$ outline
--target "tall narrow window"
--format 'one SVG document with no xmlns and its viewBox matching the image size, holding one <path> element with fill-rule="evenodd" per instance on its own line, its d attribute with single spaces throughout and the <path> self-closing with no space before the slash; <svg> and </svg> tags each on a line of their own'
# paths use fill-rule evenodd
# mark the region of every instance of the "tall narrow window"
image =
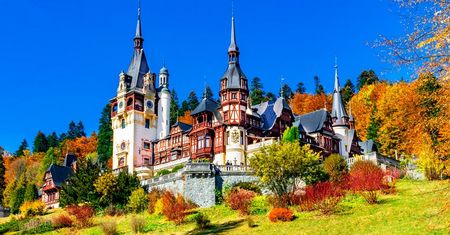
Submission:
<svg viewBox="0 0 450 235">
<path fill-rule="evenodd" d="M 126 126 L 125 119 L 122 119 L 121 124 L 122 129 L 124 129 Z"/>
<path fill-rule="evenodd" d="M 150 120 L 149 119 L 145 119 L 145 128 L 148 129 L 150 128 Z"/>
<path fill-rule="evenodd" d="M 210 135 L 206 135 L 205 140 L 205 146 L 206 148 L 211 147 L 211 139 Z"/>
</svg>

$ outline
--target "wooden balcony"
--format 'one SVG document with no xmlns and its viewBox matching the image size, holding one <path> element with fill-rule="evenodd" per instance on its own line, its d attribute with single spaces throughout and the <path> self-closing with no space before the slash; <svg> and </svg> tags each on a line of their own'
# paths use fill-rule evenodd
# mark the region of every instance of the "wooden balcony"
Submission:
<svg viewBox="0 0 450 235">
<path fill-rule="evenodd" d="M 193 129 L 197 129 L 208 128 L 212 128 L 212 123 L 210 122 L 204 122 L 197 124 L 193 125 Z"/>
</svg>

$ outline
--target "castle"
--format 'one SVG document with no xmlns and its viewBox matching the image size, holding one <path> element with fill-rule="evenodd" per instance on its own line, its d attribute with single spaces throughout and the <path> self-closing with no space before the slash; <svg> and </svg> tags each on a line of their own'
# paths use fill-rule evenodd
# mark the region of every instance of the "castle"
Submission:
<svg viewBox="0 0 450 235">
<path fill-rule="evenodd" d="M 321 152 L 324 157 L 336 152 L 347 159 L 361 152 L 355 130 L 353 117 L 347 114 L 342 101 L 337 65 L 335 69 L 335 86 L 333 96 L 332 113 L 328 112 L 324 109 L 298 116 L 294 115 L 286 100 L 282 98 L 252 106 L 249 97 L 248 80 L 241 67 L 239 48 L 236 41 L 235 18 L 231 18 L 231 38 L 228 50 L 228 61 L 225 73 L 220 79 L 219 103 L 205 96 L 191 114 L 194 121 L 192 125 L 180 122 L 170 125 L 170 112 L 171 94 L 169 90 L 169 71 L 164 65 L 157 75 L 150 70 L 143 46 L 144 39 L 142 33 L 139 9 L 135 36 L 133 56 L 127 72 L 120 72 L 117 94 L 111 101 L 111 114 L 113 133 L 113 171 L 121 171 L 136 172 L 138 177 L 143 180 L 153 177 L 156 172 L 189 162 L 206 160 L 217 165 L 247 166 L 249 158 L 262 146 L 270 144 L 279 139 L 286 128 L 294 125 L 300 129 L 300 141 L 311 145 L 314 150 Z"/>
</svg>

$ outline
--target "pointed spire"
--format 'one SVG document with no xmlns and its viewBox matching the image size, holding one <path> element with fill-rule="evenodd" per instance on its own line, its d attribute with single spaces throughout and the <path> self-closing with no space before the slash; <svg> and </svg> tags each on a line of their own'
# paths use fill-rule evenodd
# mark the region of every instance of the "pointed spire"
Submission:
<svg viewBox="0 0 450 235">
<path fill-rule="evenodd" d="M 141 21 L 140 19 L 141 15 L 140 0 L 138 0 L 138 16 L 136 28 L 135 37 L 134 36 L 135 49 L 141 49 L 143 45 L 143 42 L 144 40 L 142 36 Z"/>
<path fill-rule="evenodd" d="M 237 47 L 235 31 L 235 20 L 233 15 L 232 17 L 231 34 L 230 46 L 229 47 L 228 52 L 235 52 L 239 51 L 238 47 Z"/>
<path fill-rule="evenodd" d="M 334 65 L 335 71 L 335 77 L 334 92 L 340 92 L 340 86 L 339 82 L 338 69 L 337 58 L 336 56 L 335 63 L 335 67 Z"/>
<path fill-rule="evenodd" d="M 346 125 L 348 120 L 348 116 L 343 103 L 341 95 L 341 88 L 340 90 L 338 71 L 337 59 L 336 57 L 335 68 L 335 82 L 333 96 L 332 108 L 332 112 L 331 116 L 334 118 L 336 126 L 337 125 Z"/>
</svg>

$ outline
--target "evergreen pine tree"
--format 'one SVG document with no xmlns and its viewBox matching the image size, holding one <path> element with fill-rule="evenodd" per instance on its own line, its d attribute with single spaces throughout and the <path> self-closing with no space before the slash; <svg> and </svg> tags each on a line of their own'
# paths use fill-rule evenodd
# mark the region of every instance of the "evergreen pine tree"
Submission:
<svg viewBox="0 0 450 235">
<path fill-rule="evenodd" d="M 43 173 L 47 170 L 52 163 L 57 164 L 58 164 L 58 158 L 55 153 L 55 149 L 52 147 L 50 147 L 44 156 L 43 160 L 41 161 L 40 172 Z"/>
<path fill-rule="evenodd" d="M 185 99 L 182 103 L 181 107 L 179 111 L 179 115 L 182 116 L 184 116 L 186 111 L 190 110 L 189 109 L 189 105 L 187 101 Z"/>
<path fill-rule="evenodd" d="M 48 149 L 48 143 L 46 135 L 43 132 L 39 131 L 36 136 L 34 140 L 33 147 L 33 152 L 35 153 L 42 152 L 46 152 Z"/>
<path fill-rule="evenodd" d="M 98 179 L 100 173 L 100 169 L 98 165 L 93 163 L 89 160 L 81 158 L 77 160 L 77 171 L 64 183 L 60 192 L 60 200 L 61 206 L 82 203 L 89 203 L 94 205 L 98 205 L 99 200 L 100 196 L 97 192 L 94 186 L 94 182 Z"/>
<path fill-rule="evenodd" d="M 317 95 L 322 94 L 324 94 L 325 93 L 323 85 L 320 82 L 320 80 L 318 76 L 316 76 L 318 75 L 314 76 L 315 88 L 315 92 Z"/>
<path fill-rule="evenodd" d="M 69 128 L 67 132 L 66 138 L 69 139 L 76 139 L 78 134 L 78 130 L 76 125 L 74 121 L 71 121 L 69 124 Z"/>
<path fill-rule="evenodd" d="M 306 93 L 306 89 L 303 82 L 300 82 L 297 84 L 296 93 L 302 94 Z"/>
<path fill-rule="evenodd" d="M 10 198 L 10 202 L 9 204 L 10 208 L 10 212 L 13 214 L 17 214 L 19 213 L 19 209 L 22 204 L 24 201 L 24 196 L 26 189 L 25 187 L 26 183 L 26 178 L 25 174 L 22 174 L 17 182 L 15 189 L 13 190 L 11 195 Z"/>
<path fill-rule="evenodd" d="M 266 101 L 275 101 L 276 99 L 275 93 L 274 95 L 272 92 L 268 92 L 266 95 L 265 99 L 263 100 Z"/>
<path fill-rule="evenodd" d="M 178 97 L 176 92 L 175 89 L 172 89 L 171 92 L 171 96 L 170 113 L 170 125 L 172 125 L 176 123 L 179 115 L 184 115 L 184 113 L 179 113 L 179 108 L 180 110 Z"/>
<path fill-rule="evenodd" d="M 289 100 L 293 97 L 294 93 L 293 94 L 292 90 L 288 84 L 284 84 L 281 89 L 280 96 L 281 97 L 282 97 L 287 100 Z"/>
<path fill-rule="evenodd" d="M 3 156 L 3 149 L 1 149 L 0 152 L 0 204 L 3 205 L 2 203 L 3 201 L 3 194 L 5 190 L 6 186 L 5 177 L 5 168 Z"/>
<path fill-rule="evenodd" d="M 259 77 L 254 77 L 251 82 L 250 91 L 250 97 L 253 105 L 259 104 L 265 100 L 265 93 L 263 90 L 263 86 Z"/>
<path fill-rule="evenodd" d="M 24 154 L 24 150 L 27 150 L 28 148 L 28 144 L 26 140 L 27 139 L 23 139 L 23 140 L 20 145 L 18 150 L 15 152 L 15 156 L 18 157 L 23 156 Z"/>
<path fill-rule="evenodd" d="M 357 86 L 358 90 L 361 90 L 364 86 L 372 84 L 380 81 L 379 77 L 376 74 L 372 69 L 368 70 L 368 71 L 366 70 L 362 71 L 360 75 L 358 76 L 357 81 Z"/>
<path fill-rule="evenodd" d="M 27 184 L 24 196 L 24 200 L 25 202 L 29 201 L 33 201 L 37 199 L 38 199 L 38 190 L 35 184 L 34 183 L 31 183 Z"/>
<path fill-rule="evenodd" d="M 348 79 L 345 84 L 343 88 L 341 89 L 342 99 L 345 105 L 349 102 L 355 93 L 355 89 L 353 84 L 350 79 Z"/>
<path fill-rule="evenodd" d="M 375 117 L 376 109 L 375 107 L 370 117 L 369 126 L 368 124 L 367 134 L 366 138 L 369 140 L 370 139 L 372 139 L 377 147 L 379 147 L 378 137 L 379 135 L 379 130 L 381 125 L 379 120 Z"/>
<path fill-rule="evenodd" d="M 59 140 L 57 135 L 56 132 L 53 132 L 47 136 L 47 141 L 49 149 L 51 147 L 58 147 L 59 145 Z"/>
<path fill-rule="evenodd" d="M 140 183 L 138 178 L 137 178 L 135 174 L 130 176 L 127 172 L 123 171 L 121 172 L 120 172 L 117 179 L 117 183 L 118 187 L 120 190 L 114 195 L 113 199 L 114 203 L 125 206 L 127 204 L 128 200 L 129 197 L 134 190 L 140 187 Z"/>
<path fill-rule="evenodd" d="M 79 121 L 76 127 L 77 129 L 77 136 L 76 136 L 77 138 L 81 137 L 85 137 L 86 135 L 84 128 L 84 124 L 80 121 Z"/>
<path fill-rule="evenodd" d="M 112 155 L 113 145 L 112 141 L 113 137 L 113 132 L 111 122 L 110 110 L 110 106 L 108 103 L 104 108 L 101 114 L 101 116 L 99 120 L 98 143 L 97 147 L 97 151 L 100 162 L 105 163 L 109 160 Z"/>
<path fill-rule="evenodd" d="M 195 92 L 193 91 L 192 90 L 189 94 L 187 101 L 188 105 L 188 110 L 192 111 L 199 105 L 199 101 L 197 96 Z"/>
</svg>

